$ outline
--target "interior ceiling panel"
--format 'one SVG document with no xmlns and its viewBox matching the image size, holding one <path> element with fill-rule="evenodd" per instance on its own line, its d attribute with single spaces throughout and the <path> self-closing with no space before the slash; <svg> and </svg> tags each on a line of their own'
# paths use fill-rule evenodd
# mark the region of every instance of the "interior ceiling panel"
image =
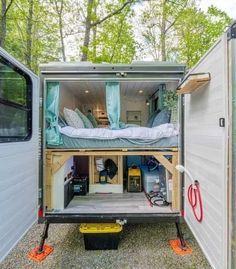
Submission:
<svg viewBox="0 0 236 269">
<path fill-rule="evenodd" d="M 72 91 L 74 95 L 79 97 L 81 104 L 103 104 L 105 101 L 105 82 L 101 81 L 63 81 L 60 86 L 67 90 Z M 139 99 L 146 99 L 154 93 L 157 89 L 159 84 L 153 81 L 148 82 L 146 81 L 129 81 L 125 82 L 121 82 L 121 94 L 123 97 Z"/>
</svg>

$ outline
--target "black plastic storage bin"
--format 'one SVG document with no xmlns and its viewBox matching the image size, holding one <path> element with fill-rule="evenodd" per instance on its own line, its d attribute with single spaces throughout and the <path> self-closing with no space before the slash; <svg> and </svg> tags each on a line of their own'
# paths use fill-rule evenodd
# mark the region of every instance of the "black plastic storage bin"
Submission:
<svg viewBox="0 0 236 269">
<path fill-rule="evenodd" d="M 109 250 L 114 249 L 112 250 L 118 249 L 118 247 L 120 236 L 120 232 L 122 231 L 122 227 L 120 224 L 112 223 L 92 223 L 90 224 L 81 224 L 80 227 L 80 232 L 84 234 L 84 239 L 85 249 L 88 250 Z"/>
<path fill-rule="evenodd" d="M 94 234 L 90 233 L 92 234 L 84 234 L 84 239 L 85 249 L 88 250 L 114 250 L 118 249 L 119 239 L 119 233 L 114 233 Z"/>
</svg>

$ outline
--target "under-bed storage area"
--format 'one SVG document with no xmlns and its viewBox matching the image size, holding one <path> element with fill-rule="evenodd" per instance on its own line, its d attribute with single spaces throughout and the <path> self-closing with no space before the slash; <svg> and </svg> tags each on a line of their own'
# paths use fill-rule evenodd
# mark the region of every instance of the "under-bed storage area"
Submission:
<svg viewBox="0 0 236 269">
<path fill-rule="evenodd" d="M 178 162 L 178 152 L 176 148 L 163 151 L 70 151 L 47 150 L 46 181 L 46 187 L 45 200 L 48 213 L 82 213 L 90 214 L 97 213 L 160 213 L 177 212 L 180 208 L 180 182 L 179 175 L 175 167 Z"/>
</svg>

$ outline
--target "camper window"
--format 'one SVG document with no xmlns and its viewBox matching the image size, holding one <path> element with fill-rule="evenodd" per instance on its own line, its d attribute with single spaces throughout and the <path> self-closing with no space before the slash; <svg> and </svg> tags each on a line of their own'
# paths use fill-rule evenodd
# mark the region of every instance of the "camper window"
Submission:
<svg viewBox="0 0 236 269">
<path fill-rule="evenodd" d="M 31 99 L 32 89 L 32 83 L 30 77 L 26 74 L 21 71 L 16 67 L 0 57 L 0 108 L 1 112 L 0 117 L 0 142 L 10 142 L 23 141 L 27 140 L 31 137 L 32 105 Z"/>
</svg>

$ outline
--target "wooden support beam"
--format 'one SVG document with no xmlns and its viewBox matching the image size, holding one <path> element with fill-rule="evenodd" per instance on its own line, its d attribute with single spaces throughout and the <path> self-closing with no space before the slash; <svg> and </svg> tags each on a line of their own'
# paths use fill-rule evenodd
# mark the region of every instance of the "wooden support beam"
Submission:
<svg viewBox="0 0 236 269">
<path fill-rule="evenodd" d="M 102 151 L 82 152 L 78 151 L 60 152 L 56 151 L 56 152 L 51 151 L 50 153 L 53 157 L 52 162 L 52 172 L 54 173 L 58 171 L 65 163 L 70 157 L 75 156 L 131 156 L 135 155 L 142 156 L 155 156 L 156 159 L 162 163 L 163 161 L 163 165 L 172 173 L 171 163 L 164 157 L 162 156 L 167 155 L 172 155 L 176 152 L 168 151 L 162 152 L 154 151 L 125 151 L 104 152 Z"/>
<path fill-rule="evenodd" d="M 118 184 L 122 184 L 123 186 L 123 156 L 118 156 Z"/>
<path fill-rule="evenodd" d="M 179 171 L 175 168 L 178 163 L 178 154 L 177 152 L 173 155 L 172 160 L 173 169 L 172 178 L 172 209 L 180 211 L 181 207 L 181 189 L 180 178 Z"/>
<path fill-rule="evenodd" d="M 45 206 L 48 208 L 46 209 L 51 209 L 52 205 L 52 174 L 53 176 L 52 167 L 52 159 L 53 159 L 51 154 L 47 154 L 46 157 L 45 173 L 46 177 L 44 184 L 45 189 L 44 196 Z"/>
<path fill-rule="evenodd" d="M 173 166 L 171 162 L 163 155 L 165 154 L 159 153 L 155 153 L 157 154 L 153 155 L 171 174 L 175 173 L 173 171 Z"/>
</svg>

